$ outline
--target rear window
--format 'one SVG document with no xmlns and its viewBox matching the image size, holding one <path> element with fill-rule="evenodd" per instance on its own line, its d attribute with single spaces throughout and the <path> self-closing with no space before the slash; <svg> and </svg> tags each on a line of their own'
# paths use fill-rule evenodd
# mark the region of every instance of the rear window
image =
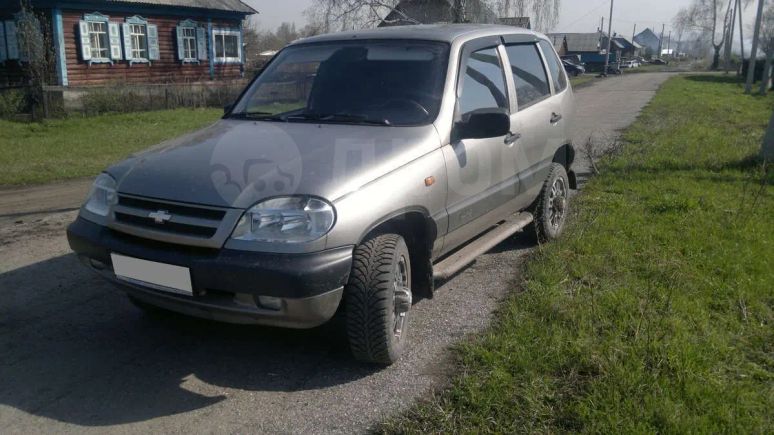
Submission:
<svg viewBox="0 0 774 435">
<path fill-rule="evenodd" d="M 541 40 L 539 43 L 547 62 L 553 81 L 556 92 L 562 92 L 567 86 L 567 78 L 563 66 L 558 58 L 552 45 L 548 41 Z"/>
<path fill-rule="evenodd" d="M 506 49 L 516 87 L 519 110 L 527 107 L 541 100 L 550 95 L 550 88 L 548 82 L 548 78 L 541 57 L 535 44 L 508 45 Z"/>
</svg>

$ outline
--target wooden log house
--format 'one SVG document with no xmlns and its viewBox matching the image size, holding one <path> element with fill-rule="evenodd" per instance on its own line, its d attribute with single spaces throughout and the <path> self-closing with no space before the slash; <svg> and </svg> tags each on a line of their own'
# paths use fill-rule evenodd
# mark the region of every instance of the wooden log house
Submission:
<svg viewBox="0 0 774 435">
<path fill-rule="evenodd" d="M 103 86 L 115 83 L 139 84 L 152 83 L 191 83 L 234 80 L 242 77 L 245 57 L 242 34 L 242 24 L 246 17 L 257 12 L 239 0 L 32 0 L 33 10 L 43 14 L 50 30 L 56 56 L 56 84 L 65 87 Z M 18 85 L 23 81 L 21 70 L 26 59 L 21 46 L 17 23 L 19 7 L 15 0 L 3 0 L 0 4 L 0 88 Z"/>
</svg>

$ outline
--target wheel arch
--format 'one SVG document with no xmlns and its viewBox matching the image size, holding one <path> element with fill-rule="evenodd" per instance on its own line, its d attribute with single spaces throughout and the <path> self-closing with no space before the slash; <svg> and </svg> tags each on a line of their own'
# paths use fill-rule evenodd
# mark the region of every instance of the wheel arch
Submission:
<svg viewBox="0 0 774 435">
<path fill-rule="evenodd" d="M 402 236 L 406 242 L 409 252 L 411 264 L 412 291 L 418 296 L 432 298 L 434 288 L 432 274 L 432 249 L 438 234 L 437 224 L 424 207 L 409 207 L 394 212 L 380 219 L 368 228 L 359 239 L 358 243 L 379 234 L 393 233 Z"/>
<path fill-rule="evenodd" d="M 575 149 L 571 142 L 558 148 L 554 155 L 552 162 L 558 163 L 564 166 L 568 176 L 570 187 L 573 189 L 577 189 L 577 180 L 575 172 L 571 169 L 575 159 L 576 153 Z"/>
</svg>

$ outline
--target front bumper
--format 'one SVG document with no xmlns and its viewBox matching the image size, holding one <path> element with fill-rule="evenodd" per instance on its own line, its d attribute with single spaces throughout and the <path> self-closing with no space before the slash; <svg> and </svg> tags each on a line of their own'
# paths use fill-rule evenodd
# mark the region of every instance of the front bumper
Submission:
<svg viewBox="0 0 774 435">
<path fill-rule="evenodd" d="M 193 247 L 163 243 L 124 234 L 79 218 L 67 230 L 69 244 L 83 262 L 141 301 L 184 314 L 232 323 L 261 324 L 294 328 L 309 328 L 318 326 L 329 320 L 336 312 L 351 268 L 353 247 L 349 246 L 306 254 L 279 254 Z M 111 253 L 152 261 L 186 267 L 190 270 L 194 296 L 188 296 L 165 292 L 138 282 L 130 282 L 117 278 L 112 270 Z M 269 296 L 281 299 L 280 309 L 266 308 L 256 301 L 258 296 Z"/>
</svg>

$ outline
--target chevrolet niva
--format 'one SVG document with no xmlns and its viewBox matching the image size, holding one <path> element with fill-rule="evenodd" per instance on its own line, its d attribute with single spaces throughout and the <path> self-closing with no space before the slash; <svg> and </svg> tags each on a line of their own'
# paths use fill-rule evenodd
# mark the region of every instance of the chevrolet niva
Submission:
<svg viewBox="0 0 774 435">
<path fill-rule="evenodd" d="M 384 365 L 397 361 L 406 345 L 412 300 L 432 296 L 435 280 L 447 279 L 500 242 L 525 228 L 544 241 L 556 238 L 564 227 L 569 189 L 576 187 L 571 167 L 574 155 L 567 127 L 573 111 L 573 93 L 562 64 L 550 41 L 539 33 L 513 27 L 478 25 L 420 25 L 322 35 L 294 42 L 278 53 L 215 124 L 128 158 L 99 175 L 76 221 L 67 229 L 70 246 L 84 263 L 118 285 L 141 309 L 164 309 L 225 322 L 300 328 L 317 327 L 340 315 L 355 358 Z"/>
</svg>

